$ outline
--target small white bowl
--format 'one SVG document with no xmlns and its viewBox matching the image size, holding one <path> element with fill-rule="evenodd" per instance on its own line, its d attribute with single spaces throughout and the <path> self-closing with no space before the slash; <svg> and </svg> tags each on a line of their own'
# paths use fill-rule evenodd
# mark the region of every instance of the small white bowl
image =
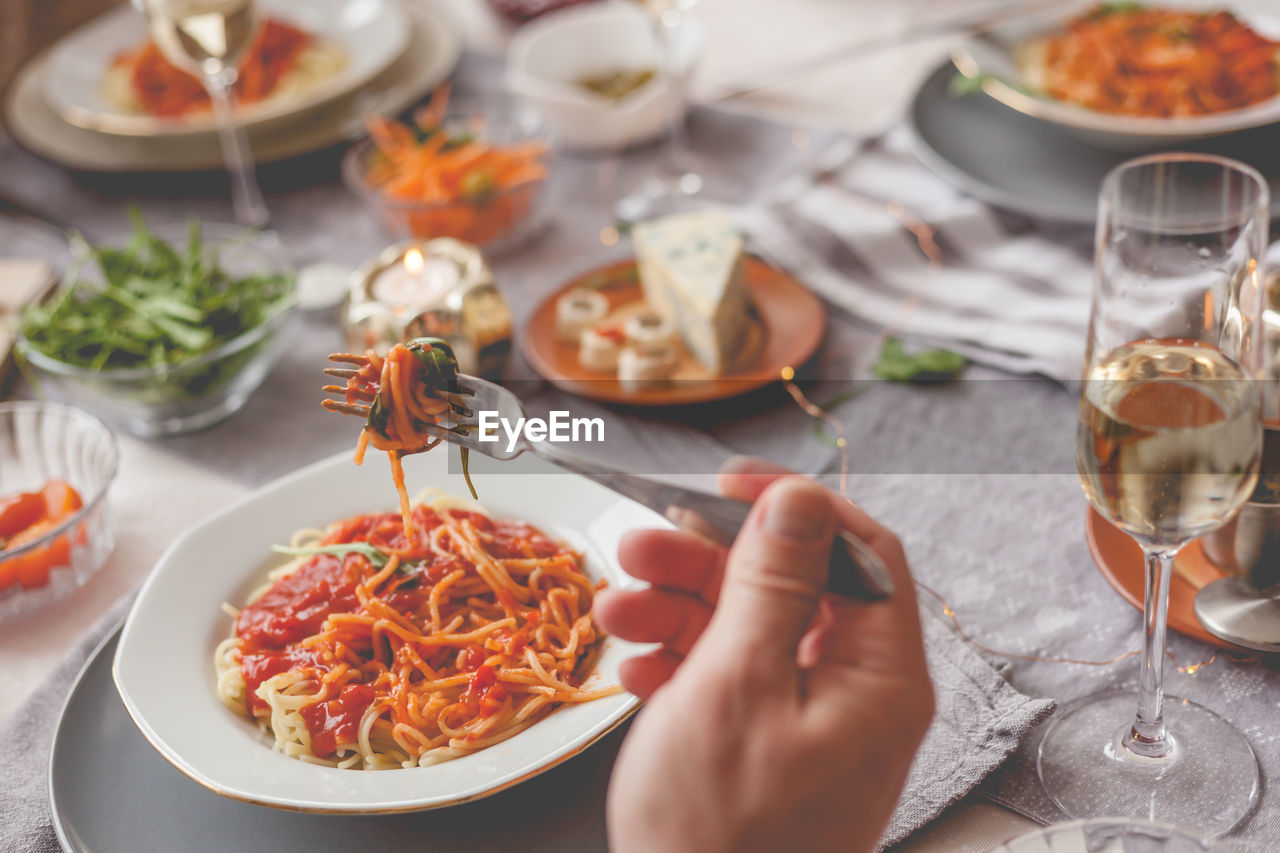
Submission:
<svg viewBox="0 0 1280 853">
<path fill-rule="evenodd" d="M 575 6 L 541 17 L 517 31 L 509 48 L 506 79 L 510 89 L 543 114 L 564 146 L 582 150 L 620 149 L 654 139 L 663 134 L 684 107 L 676 81 L 661 72 L 661 51 L 654 23 L 637 3 L 624 2 Z M 611 101 L 587 91 L 575 82 L 586 76 L 623 70 L 654 68 L 654 78 L 622 99 Z M 696 20 L 686 19 L 682 24 L 676 59 L 680 75 L 689 75 L 705 47 L 705 32 Z"/>
</svg>

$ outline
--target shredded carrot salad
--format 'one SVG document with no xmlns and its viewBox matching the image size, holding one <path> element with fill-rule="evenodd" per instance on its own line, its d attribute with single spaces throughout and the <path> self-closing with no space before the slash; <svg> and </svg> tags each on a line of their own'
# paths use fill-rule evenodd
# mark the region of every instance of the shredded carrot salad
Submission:
<svg viewBox="0 0 1280 853">
<path fill-rule="evenodd" d="M 153 41 L 149 40 L 136 48 L 121 54 L 114 61 L 129 68 L 133 93 L 144 110 L 155 116 L 175 117 L 208 110 L 211 106 L 204 86 L 197 77 L 172 65 Z M 281 81 L 294 67 L 302 51 L 313 42 L 313 36 L 306 31 L 272 18 L 266 18 L 252 46 L 247 50 L 239 68 L 235 91 L 242 104 L 260 101 L 272 93 Z"/>
<path fill-rule="evenodd" d="M 530 213 L 538 188 L 547 175 L 546 146 L 541 140 L 501 146 L 484 140 L 484 117 L 476 116 L 466 122 L 466 129 L 445 127 L 444 116 L 450 89 L 443 85 L 426 106 L 415 113 L 412 125 L 374 116 L 366 122 L 375 149 L 366 161 L 362 181 L 392 204 L 383 208 L 393 230 L 425 238 L 448 236 L 480 245 L 505 236 Z"/>
<path fill-rule="evenodd" d="M 1064 31 L 1045 40 L 1043 60 L 1044 90 L 1053 97 L 1104 112 L 1133 116 L 1166 117 L 1206 115 L 1245 107 L 1280 94 L 1280 43 L 1263 37 L 1227 11 L 1202 12 L 1145 7 L 1133 2 L 1099 5 L 1068 23 Z"/>
</svg>

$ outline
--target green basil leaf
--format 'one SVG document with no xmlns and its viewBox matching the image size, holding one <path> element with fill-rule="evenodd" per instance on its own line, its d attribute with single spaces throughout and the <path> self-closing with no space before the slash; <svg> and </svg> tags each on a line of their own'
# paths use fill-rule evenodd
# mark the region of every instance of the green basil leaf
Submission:
<svg viewBox="0 0 1280 853">
<path fill-rule="evenodd" d="M 885 380 L 903 382 L 931 382 L 952 378 L 964 370 L 969 361 L 963 356 L 945 349 L 928 350 L 912 355 L 907 354 L 900 341 L 895 338 L 887 338 L 884 343 L 879 357 L 873 368 L 874 375 Z"/>
</svg>

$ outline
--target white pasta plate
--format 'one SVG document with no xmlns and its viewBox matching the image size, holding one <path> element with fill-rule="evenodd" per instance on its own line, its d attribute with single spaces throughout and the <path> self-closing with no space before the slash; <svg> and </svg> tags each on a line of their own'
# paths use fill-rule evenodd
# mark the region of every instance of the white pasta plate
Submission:
<svg viewBox="0 0 1280 853">
<path fill-rule="evenodd" d="M 304 4 L 287 0 L 258 0 L 259 16 L 274 17 L 312 33 L 318 46 L 315 78 L 267 95 L 258 102 L 241 104 L 236 121 L 246 127 L 267 124 L 304 113 L 358 89 L 394 62 L 408 45 L 410 23 L 401 0 L 308 0 Z M 209 111 L 174 117 L 157 117 L 124 105 L 107 90 L 120 91 L 125 84 L 109 74 L 114 60 L 122 52 L 134 48 L 147 38 L 146 19 L 128 3 L 75 30 L 52 49 L 42 82 L 43 96 L 55 113 L 72 125 L 111 134 L 137 136 L 167 136 L 212 133 L 218 129 Z"/>
<path fill-rule="evenodd" d="M 355 814 L 393 813 L 449 806 L 496 793 L 552 767 L 586 749 L 624 721 L 640 702 L 627 692 L 558 707 L 541 720 L 508 739 L 461 757 L 429 766 L 383 770 L 341 769 L 307 763 L 273 750 L 272 739 L 256 723 L 223 705 L 215 690 L 214 649 L 230 632 L 231 620 L 219 607 L 224 601 L 238 606 L 282 559 L 269 551 L 298 529 L 319 526 L 363 512 L 395 510 L 396 496 L 385 454 L 370 453 L 363 466 L 355 466 L 347 452 L 279 479 L 178 537 L 146 579 L 122 631 L 112 672 L 123 703 L 145 738 L 176 768 L 214 792 L 238 800 L 291 810 Z M 617 588 L 636 585 L 615 562 L 617 543 L 627 529 L 670 526 L 660 516 L 581 477 L 565 473 L 533 459 L 504 463 L 472 458 L 472 475 L 483 506 L 493 517 L 525 520 L 584 554 L 586 574 Z M 433 486 L 455 496 L 467 493 L 456 454 L 442 450 L 405 458 L 405 474 L 411 491 Z M 618 664 L 641 648 L 606 636 L 584 688 L 617 684 Z"/>
<path fill-rule="evenodd" d="M 1029 47 L 1040 38 L 1059 30 L 1064 21 L 1097 4 L 1095 0 L 1083 0 L 1052 16 L 1038 15 L 962 41 L 952 52 L 952 59 L 960 73 L 978 83 L 986 94 L 1016 111 L 1055 125 L 1086 142 L 1115 151 L 1137 151 L 1168 147 L 1260 127 L 1280 121 L 1280 95 L 1243 108 L 1206 115 L 1167 118 L 1115 115 L 1058 100 L 1038 91 L 1028 68 Z M 1149 5 L 1175 9 L 1213 10 L 1227 8 L 1265 38 L 1280 39 L 1280 21 L 1270 0 L 1237 0 L 1230 4 L 1201 0 L 1160 0 Z"/>
</svg>

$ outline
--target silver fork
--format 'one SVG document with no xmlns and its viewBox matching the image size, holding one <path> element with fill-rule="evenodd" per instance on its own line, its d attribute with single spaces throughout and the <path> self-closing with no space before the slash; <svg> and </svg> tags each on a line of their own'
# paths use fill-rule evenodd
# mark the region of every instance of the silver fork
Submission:
<svg viewBox="0 0 1280 853">
<path fill-rule="evenodd" d="M 513 446 L 504 441 L 479 441 L 478 412 L 491 412 L 513 424 L 526 415 L 518 396 L 495 383 L 471 375 L 457 374 L 457 391 L 448 395 L 451 412 L 435 425 L 420 425 L 426 434 L 499 460 L 511 460 L 527 451 L 648 507 L 680 527 L 696 532 L 726 546 L 733 542 L 746 519 L 750 504 L 624 472 L 563 450 L 546 441 L 531 442 L 522 435 Z M 868 601 L 882 600 L 894 593 L 894 585 L 880 556 L 865 543 L 847 531 L 841 530 L 835 539 L 829 560 L 828 589 L 835 593 Z M 368 418 L 373 395 L 366 392 L 356 404 L 326 398 L 323 402 L 327 409 Z M 362 355 L 331 355 L 332 360 L 362 366 L 368 362 Z M 354 368 L 326 368 L 325 373 L 345 380 L 356 374 Z M 347 386 L 327 385 L 325 391 L 346 395 Z"/>
</svg>

